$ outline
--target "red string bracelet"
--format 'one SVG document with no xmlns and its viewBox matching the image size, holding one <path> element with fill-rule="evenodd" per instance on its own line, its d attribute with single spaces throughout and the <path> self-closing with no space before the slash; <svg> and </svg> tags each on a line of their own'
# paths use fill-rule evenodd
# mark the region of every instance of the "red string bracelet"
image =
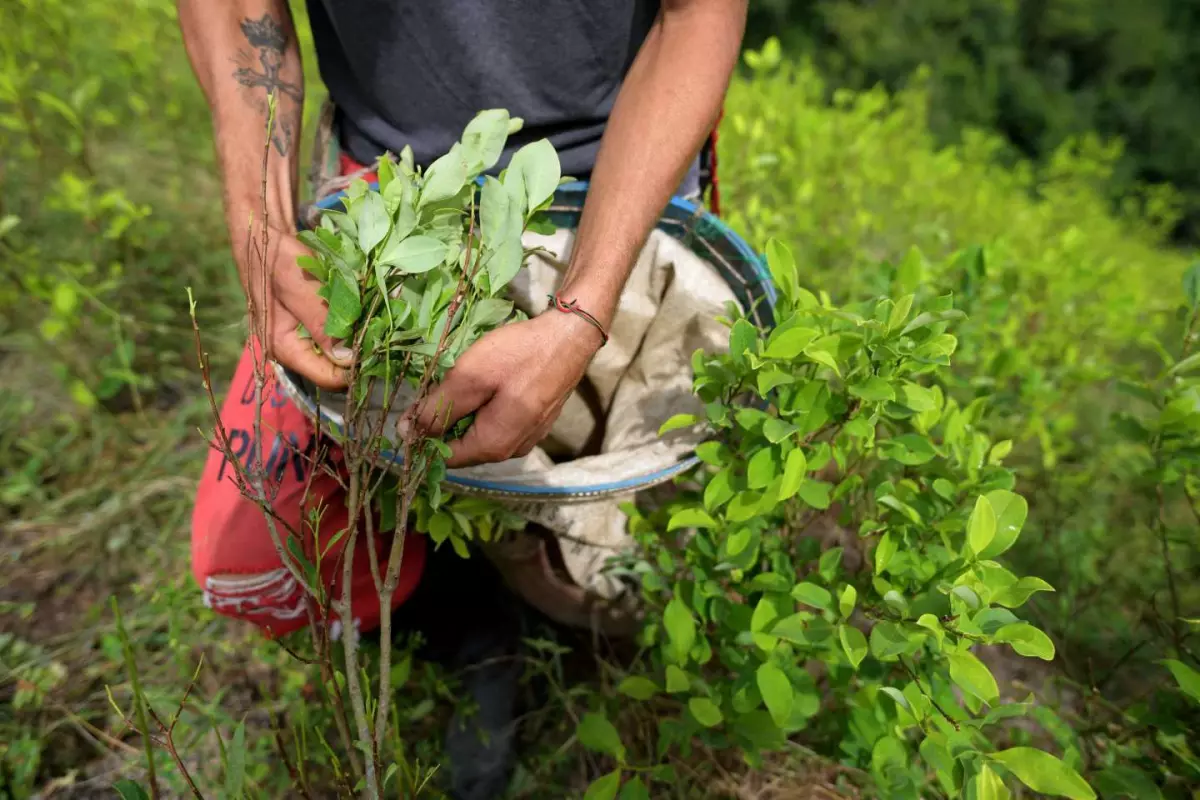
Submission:
<svg viewBox="0 0 1200 800">
<path fill-rule="evenodd" d="M 556 294 L 547 295 L 556 310 L 563 313 L 574 314 L 584 319 L 596 329 L 602 337 L 602 346 L 608 343 L 609 336 L 603 325 L 591 314 L 578 306 L 578 300 L 565 301 Z"/>
</svg>

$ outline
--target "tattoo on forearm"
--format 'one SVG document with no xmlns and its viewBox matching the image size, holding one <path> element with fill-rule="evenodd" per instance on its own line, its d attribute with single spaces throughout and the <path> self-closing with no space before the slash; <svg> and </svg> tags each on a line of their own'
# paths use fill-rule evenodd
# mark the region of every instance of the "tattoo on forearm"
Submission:
<svg viewBox="0 0 1200 800">
<path fill-rule="evenodd" d="M 259 20 L 245 18 L 239 25 L 249 44 L 254 50 L 242 48 L 235 59 L 238 66 L 232 76 L 246 89 L 245 95 L 248 101 L 266 116 L 268 112 L 268 98 L 273 91 L 277 97 L 277 111 L 272 140 L 279 155 L 287 155 L 293 146 L 296 125 L 290 112 L 302 101 L 303 89 L 298 84 L 287 81 L 280 75 L 289 43 L 287 33 L 283 26 L 269 14 L 264 14 Z"/>
</svg>

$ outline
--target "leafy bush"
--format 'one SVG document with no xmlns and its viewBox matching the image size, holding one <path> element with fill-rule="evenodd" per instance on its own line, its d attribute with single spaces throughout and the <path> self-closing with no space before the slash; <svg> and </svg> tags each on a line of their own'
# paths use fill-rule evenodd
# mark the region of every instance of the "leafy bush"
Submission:
<svg viewBox="0 0 1200 800">
<path fill-rule="evenodd" d="M 870 296 L 927 282 L 956 294 L 969 319 L 959 333 L 962 343 L 956 361 L 969 375 L 952 386 L 961 403 L 987 395 L 990 431 L 997 440 L 1011 439 L 1021 481 L 1046 500 L 1033 499 L 1034 557 L 1064 593 L 1054 611 L 1056 634 L 1065 635 L 1084 592 L 1115 579 L 1132 585 L 1082 610 L 1094 616 L 1081 632 L 1100 638 L 1127 614 L 1124 599 L 1161 568 L 1156 550 L 1114 559 L 1132 506 L 1142 518 L 1154 498 L 1129 491 L 1129 448 L 1109 423 L 1110 414 L 1127 408 L 1131 400 L 1114 389 L 1113 378 L 1143 379 L 1156 372 L 1153 336 L 1168 336 L 1178 325 L 1177 288 L 1190 258 L 1160 248 L 1170 207 L 1148 206 L 1114 219 L 1095 186 L 1111 171 L 1111 154 L 1086 141 L 1059 154 L 1052 169 L 1041 173 L 1025 165 L 1013 172 L 995 163 L 996 138 L 977 133 L 960 148 L 937 149 L 925 123 L 926 94 L 913 90 L 890 99 L 884 92 L 839 93 L 833 109 L 822 103 L 823 84 L 811 70 L 785 64 L 732 87 L 728 110 L 731 135 L 722 157 L 731 221 L 758 242 L 774 236 L 794 244 L 803 278 L 837 296 Z"/>
<path fill-rule="evenodd" d="M 695 357 L 695 392 L 706 402 L 705 419 L 674 417 L 663 428 L 706 424 L 716 436 L 702 446 L 694 486 L 660 509 L 635 515 L 633 528 L 645 558 L 634 565 L 653 613 L 643 643 L 653 647 L 653 676 L 630 675 L 619 689 L 640 700 L 668 694 L 681 706 L 679 716 L 659 716 L 658 756 L 678 748 L 686 755 L 693 736 L 714 747 L 740 747 L 753 765 L 797 732 L 828 743 L 830 752 L 868 769 L 887 796 L 922 796 L 930 773 L 946 793 L 1000 791 L 1001 775 L 1011 775 L 1038 790 L 1070 797 L 1095 796 L 1074 770 L 1054 757 L 1028 748 L 996 749 L 993 730 L 1028 706 L 1002 701 L 997 680 L 971 649 L 979 644 L 1007 644 L 1021 655 L 1053 660 L 1055 647 L 1045 634 L 1013 614 L 1035 592 L 1053 590 L 1037 577 L 1018 577 L 995 560 L 1015 544 L 1028 512 L 1010 471 L 1000 465 L 1008 443 L 994 443 L 979 429 L 983 403 L 960 407 L 938 384 L 958 344 L 950 323 L 962 317 L 949 296 L 915 299 L 913 294 L 840 308 L 802 288 L 790 252 L 775 244 L 768 248 L 771 272 L 782 295 L 776 329 L 764 332 L 733 314 L 728 355 Z M 848 529 L 847 542 L 825 550 L 811 531 L 826 522 Z"/>
<path fill-rule="evenodd" d="M 1182 357 L 1188 315 L 1180 310 L 1178 289 L 1192 257 L 1161 247 L 1174 215 L 1170 195 L 1145 195 L 1114 217 L 1101 190 L 1111 173 L 1115 152 L 1087 137 L 1060 151 L 1048 168 L 1005 168 L 994 159 L 1002 144 L 993 136 L 972 132 L 959 147 L 938 149 L 926 123 L 927 94 L 916 88 L 891 97 L 884 92 L 836 92 L 832 108 L 824 102 L 824 84 L 811 69 L 783 63 L 776 48 L 746 58 L 757 66 L 753 79 L 735 82 L 730 94 L 722 156 L 723 186 L 731 220 L 758 242 L 774 236 L 793 244 L 803 280 L 843 298 L 908 291 L 925 284 L 936 293 L 953 292 L 968 318 L 959 324 L 955 368 L 942 376 L 946 394 L 965 406 L 979 401 L 988 409 L 978 424 L 996 442 L 1012 441 L 1009 463 L 1032 507 L 1026 533 L 1010 553 L 1011 564 L 1049 579 L 1060 591 L 1031 597 L 1027 612 L 1058 644 L 1057 674 L 1042 687 L 1042 702 L 1062 694 L 1079 698 L 1060 710 L 1079 731 L 1110 725 L 1134 738 L 1160 786 L 1186 785 L 1195 757 L 1151 735 L 1149 719 L 1183 721 L 1192 711 L 1155 660 L 1177 657 L 1193 632 L 1169 611 L 1172 592 L 1185 619 L 1197 616 L 1200 601 L 1195 582 L 1177 578 L 1196 574 L 1195 551 L 1180 534 L 1196 522 L 1178 483 L 1160 504 L 1149 437 L 1128 439 L 1128 415 L 1152 421 L 1171 400 L 1159 394 L 1185 375 L 1166 373 Z M 1114 749 L 1105 738 L 1064 738 L 1096 769 L 1112 762 Z M 1156 529 L 1161 504 L 1174 531 L 1164 546 Z M 1162 689 L 1145 696 L 1146 681 Z M 1148 384 L 1152 391 L 1122 388 Z"/>
</svg>

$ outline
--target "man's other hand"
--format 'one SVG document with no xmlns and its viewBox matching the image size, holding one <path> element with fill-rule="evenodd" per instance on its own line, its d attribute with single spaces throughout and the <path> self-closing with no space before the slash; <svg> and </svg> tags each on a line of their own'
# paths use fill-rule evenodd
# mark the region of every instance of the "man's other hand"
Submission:
<svg viewBox="0 0 1200 800">
<path fill-rule="evenodd" d="M 576 316 L 550 311 L 527 321 L 506 325 L 487 334 L 465 351 L 440 385 L 434 388 L 416 413 L 417 432 L 436 436 L 470 413 L 476 414 L 472 424 L 463 438 L 449 442 L 452 453 L 446 464 L 452 468 L 497 462 L 528 454 L 548 433 L 569 394 L 581 380 L 589 362 L 603 342 L 600 333 L 586 321 Z"/>
</svg>

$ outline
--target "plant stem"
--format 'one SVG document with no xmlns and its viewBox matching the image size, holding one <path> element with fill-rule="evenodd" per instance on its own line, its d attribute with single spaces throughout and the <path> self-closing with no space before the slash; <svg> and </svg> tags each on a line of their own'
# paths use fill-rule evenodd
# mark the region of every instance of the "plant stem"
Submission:
<svg viewBox="0 0 1200 800">
<path fill-rule="evenodd" d="M 115 617 L 116 627 L 122 646 L 127 669 L 129 673 L 135 708 L 138 729 L 143 741 L 148 773 L 149 791 L 152 798 L 159 797 L 152 739 L 150 735 L 144 696 L 141 689 L 139 676 L 131 642 L 124 626 L 117 599 L 114 595 L 111 599 L 111 606 Z"/>
</svg>

